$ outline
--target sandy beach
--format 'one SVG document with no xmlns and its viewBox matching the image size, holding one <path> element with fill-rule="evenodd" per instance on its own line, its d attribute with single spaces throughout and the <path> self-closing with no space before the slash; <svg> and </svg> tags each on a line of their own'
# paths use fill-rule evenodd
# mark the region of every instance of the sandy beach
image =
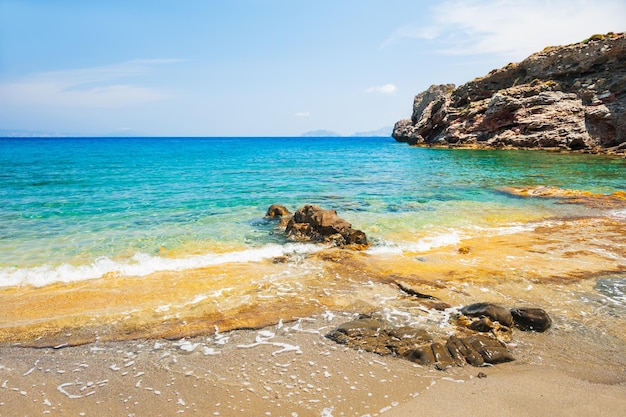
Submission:
<svg viewBox="0 0 626 417">
<path fill-rule="evenodd" d="M 626 362 L 620 342 L 607 335 L 586 335 L 566 330 L 557 322 L 554 329 L 543 334 L 516 332 L 514 353 L 517 361 L 480 368 L 469 366 L 441 371 L 392 356 L 380 356 L 339 345 L 323 336 L 336 325 L 350 319 L 353 315 L 331 313 L 257 330 L 242 330 L 177 341 L 151 340 L 105 343 L 58 349 L 42 349 L 3 347 L 0 352 L 0 416 L 66 415 L 83 416 L 170 416 L 182 414 L 218 416 L 401 416 L 422 415 L 445 416 L 538 416 L 619 416 L 626 408 Z M 599 345 L 597 337 L 605 338 Z"/>
</svg>

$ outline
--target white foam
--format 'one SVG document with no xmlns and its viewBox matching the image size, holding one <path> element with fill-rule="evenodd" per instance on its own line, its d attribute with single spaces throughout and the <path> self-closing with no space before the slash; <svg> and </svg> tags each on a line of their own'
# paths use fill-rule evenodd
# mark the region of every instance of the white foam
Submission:
<svg viewBox="0 0 626 417">
<path fill-rule="evenodd" d="M 453 232 L 433 236 L 424 238 L 414 243 L 406 245 L 406 250 L 412 252 L 422 252 L 430 250 L 434 248 L 443 247 L 457 244 L 461 241 L 462 237 L 458 231 L 451 231 Z"/>
<path fill-rule="evenodd" d="M 543 226 L 553 225 L 554 221 L 543 221 L 545 222 L 521 224 L 523 223 L 515 223 L 503 226 L 491 227 L 476 226 L 460 229 L 455 229 L 434 231 L 432 235 L 424 237 L 414 242 L 397 242 L 381 240 L 377 242 L 365 252 L 374 255 L 400 255 L 406 252 L 420 253 L 448 246 L 457 245 L 464 240 L 478 236 L 498 236 L 514 234 L 533 230 L 538 227 Z"/>
<path fill-rule="evenodd" d="M 99 278 L 107 274 L 111 274 L 115 276 L 144 276 L 161 271 L 179 271 L 229 263 L 241 263 L 256 262 L 286 255 L 301 255 L 315 252 L 323 248 L 317 245 L 300 243 L 294 243 L 285 245 L 271 244 L 262 247 L 233 252 L 216 254 L 212 253 L 181 258 L 164 258 L 143 253 L 138 253 L 128 260 L 122 261 L 113 260 L 107 257 L 98 258 L 88 265 L 76 265 L 64 264 L 54 267 L 47 265 L 29 268 L 0 268 L 0 287 L 6 287 L 24 285 L 42 286 L 57 282 L 71 282 Z"/>
<path fill-rule="evenodd" d="M 613 210 L 609 212 L 609 216 L 619 219 L 621 219 L 626 220 L 626 209 L 616 209 L 618 210 Z"/>
<path fill-rule="evenodd" d="M 458 244 L 464 237 L 462 236 L 460 231 L 454 230 L 447 232 L 425 237 L 415 242 L 406 242 L 400 243 L 384 241 L 379 244 L 373 246 L 365 252 L 374 255 L 399 255 L 405 252 L 425 252 L 435 248 Z"/>
</svg>

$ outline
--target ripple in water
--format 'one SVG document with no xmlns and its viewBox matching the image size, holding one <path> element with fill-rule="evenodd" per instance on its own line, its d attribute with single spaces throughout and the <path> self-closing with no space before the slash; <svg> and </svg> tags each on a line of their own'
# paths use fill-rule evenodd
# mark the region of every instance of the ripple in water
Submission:
<svg viewBox="0 0 626 417">
<path fill-rule="evenodd" d="M 626 307 L 626 277 L 608 277 L 606 278 L 602 278 L 597 280 L 596 284 L 595 289 L 615 303 Z"/>
</svg>

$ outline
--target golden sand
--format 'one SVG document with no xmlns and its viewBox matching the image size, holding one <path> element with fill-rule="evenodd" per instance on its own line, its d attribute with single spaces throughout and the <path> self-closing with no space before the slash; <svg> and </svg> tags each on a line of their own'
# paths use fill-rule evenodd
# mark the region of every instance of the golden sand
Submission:
<svg viewBox="0 0 626 417">
<path fill-rule="evenodd" d="M 513 304 L 523 300 L 535 304 L 553 306 L 571 301 L 561 294 L 551 298 L 558 286 L 588 285 L 593 292 L 593 278 L 626 271 L 626 226 L 615 218 L 590 218 L 546 220 L 512 232 L 471 237 L 455 244 L 415 253 L 377 255 L 331 248 L 305 258 L 287 259 L 255 263 L 229 264 L 184 271 L 164 271 L 141 277 L 108 276 L 98 279 L 69 283 L 59 283 L 43 287 L 14 287 L 0 290 L 0 343 L 18 343 L 24 346 L 44 346 L 75 345 L 96 341 L 125 340 L 140 338 L 177 338 L 210 334 L 217 328 L 223 331 L 240 328 L 258 328 L 326 311 L 370 312 L 382 308 L 381 298 L 398 296 L 394 283 L 399 280 L 424 287 L 423 291 L 453 305 L 460 305 L 484 297 Z M 533 286 L 534 300 L 524 289 Z M 488 288 L 489 292 L 482 294 L 478 288 Z M 492 291 L 500 292 L 501 296 L 493 297 Z"/>
</svg>

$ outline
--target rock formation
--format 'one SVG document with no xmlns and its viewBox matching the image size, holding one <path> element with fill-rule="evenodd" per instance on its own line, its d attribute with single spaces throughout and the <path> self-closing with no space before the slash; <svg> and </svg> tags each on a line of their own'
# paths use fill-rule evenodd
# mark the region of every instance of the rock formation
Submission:
<svg viewBox="0 0 626 417">
<path fill-rule="evenodd" d="M 626 152 L 626 33 L 595 35 L 584 41 L 573 45 L 546 48 L 522 61 L 491 72 L 484 77 L 476 79 L 457 88 L 452 84 L 432 86 L 415 97 L 411 119 L 401 120 L 395 124 L 392 136 L 398 141 L 416 145 L 434 145 L 495 148 L 549 148 L 619 152 Z"/>
<path fill-rule="evenodd" d="M 527 307 L 506 308 L 495 304 L 482 302 L 468 305 L 461 308 L 455 320 L 458 326 L 458 335 L 451 335 L 444 341 L 437 341 L 423 329 L 407 326 L 397 327 L 384 320 L 365 315 L 337 327 L 325 336 L 330 339 L 353 348 L 382 355 L 395 355 L 423 365 L 433 365 L 438 369 L 443 370 L 454 366 L 496 364 L 515 360 L 505 344 L 512 339 L 511 326 L 515 325 L 519 330 L 543 332 L 551 327 L 552 321 L 548 314 L 541 308 Z"/>
<path fill-rule="evenodd" d="M 268 210 L 266 218 L 280 218 L 280 225 L 285 227 L 285 234 L 288 239 L 299 241 L 310 241 L 318 243 L 332 243 L 337 246 L 355 245 L 358 247 L 363 247 L 368 245 L 366 234 L 359 230 L 353 229 L 351 224 L 344 219 L 338 216 L 336 210 L 326 210 L 316 205 L 306 205 L 299 209 L 291 217 L 289 211 L 283 206 L 273 204 Z"/>
</svg>

